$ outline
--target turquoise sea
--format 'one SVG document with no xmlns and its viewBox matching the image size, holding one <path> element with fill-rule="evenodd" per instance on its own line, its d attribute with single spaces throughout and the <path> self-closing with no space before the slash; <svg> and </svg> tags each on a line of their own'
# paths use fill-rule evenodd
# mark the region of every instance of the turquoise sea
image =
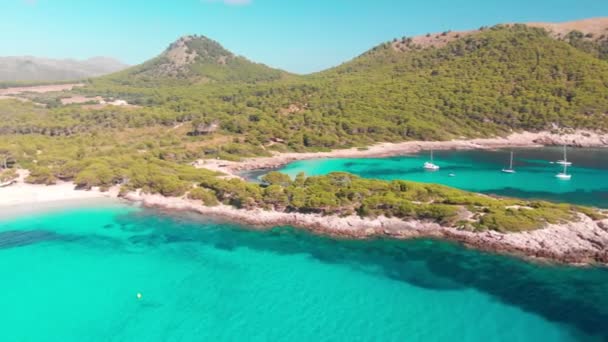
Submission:
<svg viewBox="0 0 608 342">
<path fill-rule="evenodd" d="M 0 219 L 0 341 L 401 341 L 608 341 L 608 269 L 537 265 L 512 258 L 468 250 L 451 243 L 428 240 L 400 241 L 341 241 L 315 236 L 286 227 L 257 231 L 184 214 L 169 214 L 116 204 L 104 204 Z"/>
<path fill-rule="evenodd" d="M 508 167 L 510 154 L 509 150 L 488 151 L 477 150 L 467 151 L 434 151 L 434 161 L 442 168 L 436 172 L 425 171 L 421 166 L 430 159 L 428 151 L 406 156 L 383 158 L 335 159 L 322 159 L 298 161 L 290 164 L 279 170 L 294 176 L 299 172 L 304 172 L 308 175 L 318 175 L 336 171 L 345 171 L 368 178 L 387 179 L 402 179 L 422 182 L 442 184 L 466 190 L 513 197 L 534 198 L 608 208 L 608 149 L 568 149 L 568 160 L 574 163 L 567 171 L 573 176 L 569 181 L 559 180 L 555 176 L 563 167 L 553 162 L 562 158 L 562 148 L 514 149 L 516 174 L 501 173 L 502 168 Z M 248 175 L 255 178 L 266 171 L 255 171 Z"/>
</svg>

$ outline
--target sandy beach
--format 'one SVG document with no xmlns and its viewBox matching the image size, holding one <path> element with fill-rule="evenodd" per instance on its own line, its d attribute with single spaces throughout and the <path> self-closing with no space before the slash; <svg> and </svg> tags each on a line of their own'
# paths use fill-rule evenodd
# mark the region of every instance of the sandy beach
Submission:
<svg viewBox="0 0 608 342">
<path fill-rule="evenodd" d="M 0 217 L 12 216 L 26 214 L 35 211 L 79 205 L 84 205 L 104 203 L 108 203 L 108 201 L 116 201 L 118 193 L 118 189 L 113 189 L 107 192 L 102 192 L 97 189 L 89 191 L 81 191 L 75 190 L 75 185 L 70 182 L 63 182 L 50 186 L 35 184 L 28 184 L 23 181 L 28 173 L 24 170 L 19 170 L 20 177 L 14 184 L 4 187 L 0 187 Z"/>
<path fill-rule="evenodd" d="M 71 200 L 84 200 L 94 198 L 106 198 L 111 197 L 111 194 L 97 191 L 78 191 L 74 190 L 74 184 L 68 182 L 50 186 L 27 184 L 20 182 L 7 187 L 0 188 L 0 207 L 13 206 L 30 205 L 40 203 L 44 203 Z"/>
</svg>

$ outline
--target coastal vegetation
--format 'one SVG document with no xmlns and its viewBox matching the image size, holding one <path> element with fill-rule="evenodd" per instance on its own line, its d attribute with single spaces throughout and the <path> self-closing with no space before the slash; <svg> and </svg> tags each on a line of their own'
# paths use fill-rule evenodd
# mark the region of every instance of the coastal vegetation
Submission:
<svg viewBox="0 0 608 342">
<path fill-rule="evenodd" d="M 287 212 L 313 213 L 327 215 L 374 217 L 382 216 L 431 221 L 447 226 L 473 230 L 519 231 L 535 229 L 546 225 L 576 220 L 579 213 L 598 219 L 602 216 L 592 209 L 540 201 L 531 201 L 497 198 L 471 193 L 434 184 L 424 184 L 399 180 L 387 181 L 361 178 L 347 173 L 337 172 L 324 176 L 307 177 L 301 172 L 293 180 L 283 174 L 276 172 L 271 172 L 264 176 L 262 185 L 245 182 L 239 179 L 224 180 L 215 178 L 208 178 L 200 184 L 200 188 L 209 190 L 220 202 L 240 208 L 250 209 L 260 207 L 274 211 Z"/>
<path fill-rule="evenodd" d="M 18 175 L 16 171 L 13 169 L 0 169 L 0 184 L 7 183 L 8 183 L 16 179 L 17 179 Z"/>
<path fill-rule="evenodd" d="M 271 172 L 264 176 L 262 184 L 252 183 L 236 178 L 224 179 L 214 172 L 152 158 L 125 156 L 121 158 L 84 158 L 79 161 L 69 161 L 59 166 L 33 166 L 27 182 L 50 185 L 60 180 L 72 180 L 80 190 L 95 187 L 105 190 L 117 185 L 121 187 L 121 193 L 138 190 L 147 193 L 157 193 L 164 196 L 185 197 L 198 201 L 207 206 L 214 206 L 221 203 L 240 209 L 262 208 L 282 212 L 294 212 L 327 215 L 373 217 L 382 216 L 431 221 L 447 226 L 472 230 L 520 231 L 540 228 L 546 225 L 577 220 L 579 214 L 586 215 L 595 220 L 603 218 L 602 214 L 594 209 L 547 202 L 497 198 L 471 193 L 434 184 L 425 184 L 403 181 L 385 181 L 361 178 L 347 173 L 332 173 L 326 176 L 307 177 L 302 173 L 293 179 L 278 172 Z"/>
<path fill-rule="evenodd" d="M 577 218 L 578 213 L 597 218 L 599 214 L 591 209 L 543 202 L 493 198 L 430 184 L 362 179 L 342 172 L 318 177 L 297 176 L 295 180 L 274 172 L 266 176 L 264 185 L 219 177 L 219 173 L 190 166 L 195 160 L 208 158 L 231 160 L 288 151 L 318 151 L 344 147 L 360 147 L 379 142 L 484 137 L 519 131 L 579 129 L 606 131 L 608 106 L 608 63 L 603 56 L 603 42 L 590 47 L 574 35 L 568 39 L 553 39 L 545 30 L 520 25 L 489 27 L 438 47 L 409 46 L 406 50 L 395 49 L 389 41 L 338 67 L 311 75 L 294 75 L 237 57 L 210 39 L 193 35 L 179 39 L 158 57 L 146 63 L 109 76 L 93 79 L 83 88 L 36 97 L 28 97 L 28 101 L 0 100 L 0 155 L 5 161 L 2 169 L 19 167 L 31 170 L 27 182 L 45 184 L 71 180 L 81 189 L 99 187 L 103 190 L 119 184 L 124 192 L 136 190 L 168 196 L 187 196 L 208 205 L 228 204 L 238 208 L 265 208 L 270 210 L 328 215 L 392 216 L 407 219 L 429 220 L 463 229 L 511 231 L 532 229 Z M 97 96 L 128 101 L 130 106 L 87 106 L 79 104 L 62 104 L 60 99 L 74 95 Z"/>
</svg>

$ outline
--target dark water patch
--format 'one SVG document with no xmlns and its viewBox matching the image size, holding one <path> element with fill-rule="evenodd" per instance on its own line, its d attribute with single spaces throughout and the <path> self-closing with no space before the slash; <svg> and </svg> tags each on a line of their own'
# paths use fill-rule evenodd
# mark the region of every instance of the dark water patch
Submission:
<svg viewBox="0 0 608 342">
<path fill-rule="evenodd" d="M 351 168 L 354 167 L 361 166 L 365 166 L 365 165 L 361 163 L 351 162 L 347 162 L 343 164 L 345 165 L 343 166 Z"/>
<path fill-rule="evenodd" d="M 406 169 L 401 170 L 384 168 L 377 168 L 375 165 L 372 170 L 370 167 L 359 173 L 359 175 L 366 178 L 387 179 L 395 179 L 402 178 L 406 179 L 406 176 L 409 175 L 419 174 L 422 167 L 418 170 Z M 346 172 L 351 172 L 348 170 L 343 170 Z"/>
<path fill-rule="evenodd" d="M 142 245 L 150 247 L 156 247 L 164 244 L 169 243 L 164 236 L 153 234 L 144 234 L 140 235 L 135 235 L 128 238 L 129 242 L 134 245 Z"/>
<path fill-rule="evenodd" d="M 218 249 L 226 251 L 234 251 L 238 246 L 231 242 L 223 241 L 222 241 L 215 243 L 213 246 Z"/>
<path fill-rule="evenodd" d="M 543 267 L 526 263 L 506 257 L 490 255 L 451 247 L 442 249 L 442 253 L 429 253 L 419 248 L 414 248 L 414 253 L 409 253 L 409 257 L 424 261 L 431 272 L 450 279 L 467 287 L 475 288 L 492 295 L 507 304 L 517 306 L 524 310 L 538 314 L 552 321 L 570 324 L 587 333 L 601 335 L 608 340 L 608 328 L 604 322 L 608 322 L 608 270 L 599 268 L 591 269 L 572 269 L 564 267 Z M 581 288 L 581 282 L 586 285 Z"/>
<path fill-rule="evenodd" d="M 0 232 L 0 249 L 5 249 L 17 247 L 26 246 L 38 243 L 56 240 L 63 238 L 58 234 L 44 230 L 32 230 L 30 231 L 8 231 Z"/>
<path fill-rule="evenodd" d="M 164 241 L 167 243 L 183 243 L 197 241 L 191 237 L 187 236 L 183 236 L 180 234 L 165 234 L 164 237 Z"/>
</svg>

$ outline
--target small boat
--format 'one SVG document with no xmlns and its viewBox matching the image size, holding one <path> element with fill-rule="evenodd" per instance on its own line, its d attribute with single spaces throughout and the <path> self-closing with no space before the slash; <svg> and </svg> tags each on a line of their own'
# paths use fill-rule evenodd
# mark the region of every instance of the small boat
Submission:
<svg viewBox="0 0 608 342">
<path fill-rule="evenodd" d="M 567 169 L 568 165 L 564 164 L 563 165 L 563 171 L 557 174 L 556 177 L 557 178 L 563 180 L 570 180 L 572 176 L 573 175 L 571 175 L 567 173 Z"/>
<path fill-rule="evenodd" d="M 448 177 L 449 176 L 450 177 L 454 177 L 457 176 L 453 173 L 449 173 Z"/>
<path fill-rule="evenodd" d="M 432 171 L 436 171 L 440 169 L 440 167 L 433 162 L 433 150 L 431 150 L 430 153 L 430 162 L 425 162 L 423 167 L 424 167 L 425 170 Z"/>
<path fill-rule="evenodd" d="M 563 156 L 564 156 L 562 160 L 559 160 L 556 162 L 557 164 L 569 166 L 573 164 L 567 160 L 567 156 L 566 145 L 564 145 L 563 148 Z"/>
<path fill-rule="evenodd" d="M 509 168 L 503 168 L 502 171 L 504 173 L 513 173 L 517 172 L 513 169 L 513 158 L 514 154 L 513 151 L 511 151 L 510 156 L 510 161 Z"/>
</svg>

